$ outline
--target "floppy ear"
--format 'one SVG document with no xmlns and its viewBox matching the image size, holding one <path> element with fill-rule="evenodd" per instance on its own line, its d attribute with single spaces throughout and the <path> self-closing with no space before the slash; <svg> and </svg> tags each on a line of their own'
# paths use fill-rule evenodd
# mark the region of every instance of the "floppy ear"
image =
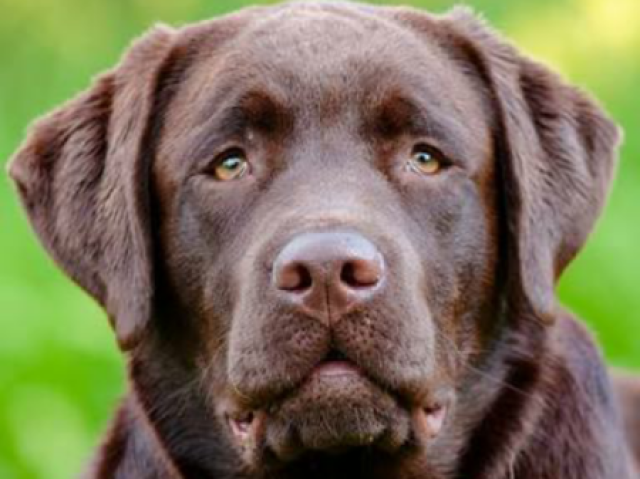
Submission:
<svg viewBox="0 0 640 479">
<path fill-rule="evenodd" d="M 576 88 L 568 85 L 558 76 L 542 65 L 524 57 L 514 48 L 495 34 L 465 8 L 455 10 L 444 19 L 463 41 L 463 46 L 470 61 L 474 62 L 489 86 L 498 116 L 498 159 L 505 184 L 508 241 L 510 245 L 511 270 L 509 277 L 519 296 L 517 302 L 524 302 L 539 319 L 551 321 L 556 312 L 555 283 L 565 268 L 583 246 L 604 205 L 616 164 L 619 129 L 592 99 Z"/>
<path fill-rule="evenodd" d="M 102 76 L 85 92 L 34 124 L 26 140 L 10 163 L 9 174 L 17 184 L 21 199 L 32 225 L 46 249 L 68 275 L 104 306 L 116 331 L 120 346 L 125 350 L 133 347 L 151 316 L 153 294 L 152 247 L 149 229 L 148 159 L 144 144 L 158 79 L 173 42 L 173 33 L 167 28 L 157 27 L 136 43 L 125 56 L 118 67 Z"/>
</svg>

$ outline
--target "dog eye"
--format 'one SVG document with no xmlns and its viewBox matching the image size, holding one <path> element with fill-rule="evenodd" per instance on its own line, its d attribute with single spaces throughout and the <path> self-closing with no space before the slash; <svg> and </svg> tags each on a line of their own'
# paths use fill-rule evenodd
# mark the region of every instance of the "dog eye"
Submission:
<svg viewBox="0 0 640 479">
<path fill-rule="evenodd" d="M 411 158 L 409 162 L 409 168 L 418 173 L 431 176 L 440 172 L 446 165 L 446 160 L 443 154 L 436 148 L 428 145 L 421 144 L 414 147 Z"/>
<path fill-rule="evenodd" d="M 249 171 L 249 164 L 245 154 L 242 150 L 236 149 L 232 149 L 221 154 L 214 163 L 213 170 L 213 175 L 217 181 L 229 181 L 236 180 L 244 176 Z"/>
</svg>

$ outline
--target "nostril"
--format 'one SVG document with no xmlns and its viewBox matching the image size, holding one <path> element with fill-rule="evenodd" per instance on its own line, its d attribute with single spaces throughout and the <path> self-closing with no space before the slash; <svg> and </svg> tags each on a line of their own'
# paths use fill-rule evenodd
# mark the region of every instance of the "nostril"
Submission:
<svg viewBox="0 0 640 479">
<path fill-rule="evenodd" d="M 284 294 L 279 298 L 286 303 L 304 307 L 306 312 L 326 316 L 328 304 L 334 314 L 342 314 L 352 306 L 365 299 L 368 293 L 375 293 L 385 278 L 385 264 L 383 256 L 373 243 L 359 234 L 348 232 L 314 232 L 299 235 L 290 240 L 275 257 L 271 272 L 271 285 Z"/>
<path fill-rule="evenodd" d="M 278 269 L 275 274 L 275 281 L 276 287 L 282 290 L 296 292 L 302 292 L 311 288 L 313 283 L 311 272 L 309 270 L 304 264 L 297 263 L 293 263 Z"/>
<path fill-rule="evenodd" d="M 356 259 L 344 263 L 340 273 L 340 279 L 342 283 L 352 288 L 370 288 L 378 284 L 382 277 L 382 264 L 378 261 Z"/>
</svg>

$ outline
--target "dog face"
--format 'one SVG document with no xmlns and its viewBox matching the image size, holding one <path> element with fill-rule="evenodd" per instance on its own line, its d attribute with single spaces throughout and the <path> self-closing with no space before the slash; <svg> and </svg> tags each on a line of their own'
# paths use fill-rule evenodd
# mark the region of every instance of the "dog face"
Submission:
<svg viewBox="0 0 640 479">
<path fill-rule="evenodd" d="M 439 18 L 404 9 L 307 4 L 257 9 L 178 31 L 156 30 L 134 46 L 121 65 L 98 81 L 92 89 L 38 124 L 11 167 L 29 214 L 44 243 L 67 272 L 105 306 L 128 358 L 135 395 L 168 447 L 191 463 L 212 461 L 221 441 L 248 465 L 259 469 L 270 461 L 286 465 L 308 455 L 374 448 L 391 457 L 416 449 L 424 451 L 455 425 L 468 406 L 456 400 L 469 385 L 469 369 L 481 367 L 504 335 L 523 324 L 545 325 L 554 318 L 553 282 L 581 246 L 601 206 L 613 163 L 616 129 L 590 101 L 539 66 L 523 59 L 463 11 Z"/>
<path fill-rule="evenodd" d="M 205 56 L 177 87 L 161 128 L 153 171 L 162 258 L 166 259 L 166 276 L 202 340 L 200 361 L 205 364 L 216 358 L 209 370 L 213 398 L 227 398 L 234 429 L 246 436 L 264 427 L 265 443 L 280 457 L 294 456 L 300 451 L 376 443 L 393 450 L 404 444 L 420 423 L 424 436 L 438 432 L 458 372 L 457 364 L 479 347 L 479 325 L 493 302 L 497 237 L 494 163 L 488 100 L 439 48 L 395 37 L 393 29 L 373 20 L 360 24 L 334 14 L 311 15 L 302 8 L 249 29 L 222 52 Z M 336 36 L 321 35 L 334 24 Z"/>
</svg>

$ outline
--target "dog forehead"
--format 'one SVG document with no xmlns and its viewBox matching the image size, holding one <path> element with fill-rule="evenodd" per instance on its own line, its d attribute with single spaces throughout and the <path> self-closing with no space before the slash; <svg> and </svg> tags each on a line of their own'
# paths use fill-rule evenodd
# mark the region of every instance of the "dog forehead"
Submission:
<svg viewBox="0 0 640 479">
<path fill-rule="evenodd" d="M 316 105 L 327 100 L 344 105 L 368 103 L 389 93 L 421 97 L 435 109 L 447 110 L 447 114 L 459 114 L 468 122 L 472 116 L 481 117 L 483 100 L 476 85 L 439 43 L 435 31 L 432 39 L 420 37 L 376 7 L 357 5 L 325 3 L 295 3 L 269 9 L 266 13 L 246 21 L 223 47 L 200 54 L 182 91 L 190 105 L 215 104 L 243 91 L 265 91 L 283 104 L 303 109 L 308 104 Z M 436 21 L 424 13 L 424 22 Z M 201 35 L 217 35 L 212 31 L 203 31 Z M 210 43 L 203 39 L 202 43 L 208 50 Z"/>
</svg>

